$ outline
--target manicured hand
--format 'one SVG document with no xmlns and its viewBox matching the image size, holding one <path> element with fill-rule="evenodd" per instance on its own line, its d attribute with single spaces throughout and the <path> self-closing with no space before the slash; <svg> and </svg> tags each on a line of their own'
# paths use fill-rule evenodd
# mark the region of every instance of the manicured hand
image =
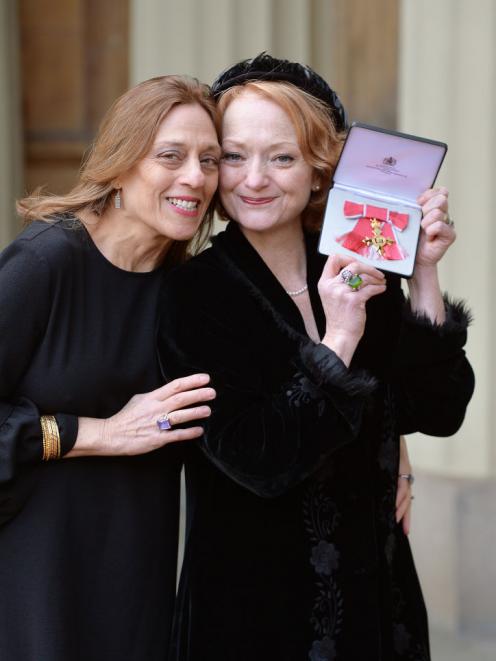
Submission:
<svg viewBox="0 0 496 661">
<path fill-rule="evenodd" d="M 136 455 L 150 452 L 172 442 L 195 439 L 202 435 L 203 429 L 200 425 L 182 429 L 175 426 L 206 418 L 211 414 L 211 408 L 204 403 L 216 398 L 215 390 L 207 385 L 210 379 L 207 374 L 196 374 L 174 380 L 153 391 L 133 396 L 125 406 L 116 414 L 106 419 L 79 417 L 78 435 L 73 449 L 64 456 L 69 457 L 100 455 L 106 456 L 127 455 Z M 168 415 L 171 428 L 167 430 L 161 430 L 157 424 L 160 416 Z"/>
<path fill-rule="evenodd" d="M 122 410 L 107 420 L 104 432 L 104 443 L 111 453 L 132 455 L 151 451 L 173 441 L 188 440 L 199 436 L 204 432 L 200 426 L 183 429 L 175 428 L 176 425 L 208 417 L 211 411 L 209 407 L 200 403 L 214 399 L 216 392 L 211 388 L 205 387 L 209 380 L 208 374 L 197 374 L 177 379 L 149 393 L 134 396 Z M 160 431 L 157 424 L 158 417 L 167 414 L 172 427 L 167 431 Z"/>
</svg>

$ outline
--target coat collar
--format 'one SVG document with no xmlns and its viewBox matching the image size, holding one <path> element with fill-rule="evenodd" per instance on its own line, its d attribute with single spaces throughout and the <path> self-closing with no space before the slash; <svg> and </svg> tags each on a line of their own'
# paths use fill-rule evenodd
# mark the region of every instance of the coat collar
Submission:
<svg viewBox="0 0 496 661">
<path fill-rule="evenodd" d="M 292 327 L 302 334 L 306 334 L 303 320 L 298 308 L 258 253 L 244 236 L 236 222 L 230 221 L 225 231 L 212 238 L 213 251 L 230 262 L 230 267 L 239 271 L 248 279 L 259 295 L 269 303 L 284 319 Z M 323 335 L 325 328 L 325 318 L 317 289 L 317 284 L 321 274 L 326 258 L 318 253 L 317 249 L 318 235 L 305 233 L 305 239 L 307 262 L 307 279 L 310 297 L 319 333 Z"/>
</svg>

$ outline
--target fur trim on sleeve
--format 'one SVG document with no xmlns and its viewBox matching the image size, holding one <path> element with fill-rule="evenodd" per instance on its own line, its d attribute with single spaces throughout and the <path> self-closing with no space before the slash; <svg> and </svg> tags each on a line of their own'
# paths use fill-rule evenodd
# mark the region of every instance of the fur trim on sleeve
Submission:
<svg viewBox="0 0 496 661">
<path fill-rule="evenodd" d="M 473 322 L 473 317 L 471 312 L 464 301 L 460 299 L 451 299 L 446 293 L 443 297 L 445 306 L 446 318 L 445 322 L 442 324 L 433 323 L 425 314 L 411 311 L 410 299 L 406 300 L 404 311 L 404 320 L 407 324 L 411 324 L 431 330 L 441 337 L 453 334 L 466 333 L 468 326 Z"/>
<path fill-rule="evenodd" d="M 333 351 L 321 344 L 316 344 L 310 341 L 305 341 L 300 348 L 298 366 L 318 387 L 325 389 L 341 390 L 349 396 L 366 396 L 372 393 L 376 386 L 376 380 L 365 371 L 350 371 Z"/>
</svg>

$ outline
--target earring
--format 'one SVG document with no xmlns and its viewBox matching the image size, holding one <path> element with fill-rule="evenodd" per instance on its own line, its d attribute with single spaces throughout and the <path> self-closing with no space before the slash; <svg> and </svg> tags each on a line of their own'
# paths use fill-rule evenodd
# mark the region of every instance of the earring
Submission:
<svg viewBox="0 0 496 661">
<path fill-rule="evenodd" d="M 316 184 L 316 185 L 312 187 L 312 191 L 315 192 L 319 191 L 320 189 L 320 185 Z"/>
<path fill-rule="evenodd" d="M 121 207 L 121 198 L 120 189 L 117 189 L 117 191 L 114 198 L 114 206 L 116 209 L 120 209 Z"/>
</svg>

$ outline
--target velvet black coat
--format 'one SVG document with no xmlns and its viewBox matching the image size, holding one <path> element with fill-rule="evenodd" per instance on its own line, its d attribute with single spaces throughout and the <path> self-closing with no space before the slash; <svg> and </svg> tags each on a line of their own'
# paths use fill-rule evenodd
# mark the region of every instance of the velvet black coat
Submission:
<svg viewBox="0 0 496 661">
<path fill-rule="evenodd" d="M 178 597 L 171 659 L 187 661 L 297 661 L 430 659 L 426 613 L 407 538 L 394 520 L 400 434 L 418 431 L 441 436 L 453 434 L 461 424 L 473 387 L 473 374 L 462 349 L 466 338 L 467 317 L 461 306 L 447 304 L 447 322 L 440 328 L 411 314 L 403 298 L 399 278 L 389 275 L 386 293 L 368 302 L 366 330 L 349 370 L 326 346 L 314 344 L 307 336 L 299 310 L 234 223 L 212 241 L 214 246 L 170 275 L 162 294 L 159 346 L 163 371 L 171 379 L 188 372 L 207 371 L 218 394 L 202 441 L 190 443 L 187 465 L 188 520 L 186 550 Z M 313 309 L 321 337 L 326 326 L 316 287 L 325 259 L 317 253 L 315 237 L 307 237 L 308 284 Z"/>
</svg>

